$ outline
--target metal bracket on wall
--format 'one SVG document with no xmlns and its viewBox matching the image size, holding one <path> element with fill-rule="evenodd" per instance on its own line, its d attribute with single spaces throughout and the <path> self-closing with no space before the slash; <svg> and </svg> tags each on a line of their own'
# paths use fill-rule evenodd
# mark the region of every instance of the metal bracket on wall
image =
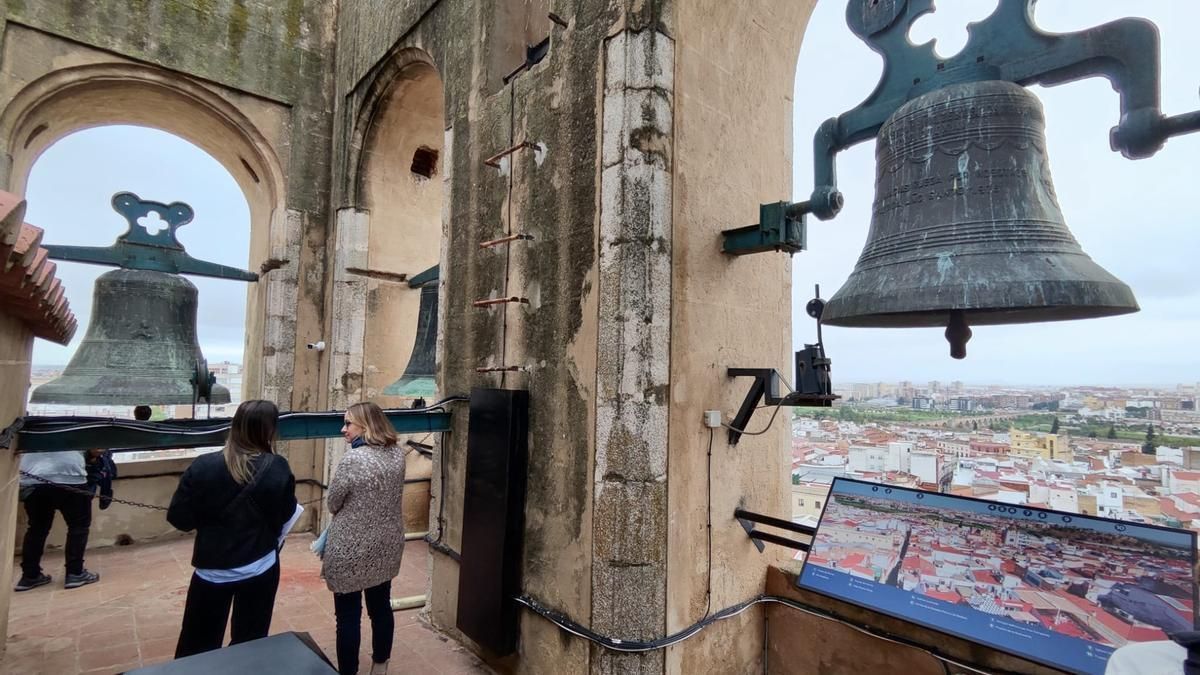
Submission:
<svg viewBox="0 0 1200 675">
<path fill-rule="evenodd" d="M 760 205 L 759 224 L 722 231 L 723 243 L 722 252 L 732 255 L 742 255 L 766 251 L 780 251 L 794 254 L 806 249 L 806 225 L 804 213 L 800 205 L 783 202 Z"/>
<path fill-rule="evenodd" d="M 754 377 L 755 380 L 747 394 L 737 414 L 731 422 L 728 431 L 728 442 L 732 445 L 737 445 L 746 427 L 761 401 L 767 406 L 830 407 L 839 396 L 823 391 L 810 392 L 802 391 L 793 391 L 784 396 L 779 396 L 779 385 L 782 378 L 777 370 L 770 368 L 728 368 L 727 375 L 734 377 Z M 803 352 L 797 352 L 798 359 Z"/>
<path fill-rule="evenodd" d="M 810 547 L 809 543 L 761 531 L 755 528 L 755 523 L 763 524 L 811 537 L 815 535 L 816 529 L 786 520 L 760 514 L 739 508 L 735 510 L 734 515 L 761 554 L 765 548 L 763 541 L 806 552 Z"/>
<path fill-rule="evenodd" d="M 19 431 L 23 428 L 25 421 L 23 417 L 18 417 L 7 427 L 0 431 L 0 449 L 11 449 Z"/>
</svg>

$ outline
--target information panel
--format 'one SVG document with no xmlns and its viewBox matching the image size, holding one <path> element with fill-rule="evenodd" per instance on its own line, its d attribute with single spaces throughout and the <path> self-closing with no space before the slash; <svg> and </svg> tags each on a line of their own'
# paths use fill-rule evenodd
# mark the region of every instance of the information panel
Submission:
<svg viewBox="0 0 1200 675">
<path fill-rule="evenodd" d="M 1128 643 L 1168 639 L 1168 633 L 1193 629 L 1196 623 L 1196 536 L 1193 532 L 835 478 L 797 585 L 1054 667 L 1080 672 L 1102 674 L 1111 652 Z"/>
</svg>

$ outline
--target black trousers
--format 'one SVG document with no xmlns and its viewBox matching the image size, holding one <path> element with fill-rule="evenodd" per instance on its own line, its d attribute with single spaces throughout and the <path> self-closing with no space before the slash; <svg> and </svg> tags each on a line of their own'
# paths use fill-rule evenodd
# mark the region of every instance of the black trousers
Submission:
<svg viewBox="0 0 1200 675">
<path fill-rule="evenodd" d="M 61 513 L 67 526 L 65 550 L 66 574 L 80 574 L 84 568 L 84 557 L 92 516 L 91 497 L 48 485 L 37 485 L 23 503 L 28 519 L 28 527 L 23 539 L 22 550 L 22 573 L 25 578 L 36 578 L 42 573 L 41 562 L 47 537 L 51 529 L 55 511 Z"/>
<path fill-rule="evenodd" d="M 273 607 L 280 577 L 280 567 L 278 561 L 268 571 L 247 580 L 219 584 L 208 582 L 193 573 L 187 596 L 181 630 L 174 658 L 180 658 L 221 648 L 232 605 L 231 645 L 262 638 L 268 635 L 273 613 Z"/>
<path fill-rule="evenodd" d="M 334 593 L 336 625 L 336 651 L 339 675 L 358 675 L 361 634 L 362 598 L 365 594 L 367 612 L 371 622 L 372 636 L 372 659 L 376 664 L 390 660 L 394 634 L 394 620 L 390 600 L 391 580 L 365 590 L 348 593 Z"/>
</svg>

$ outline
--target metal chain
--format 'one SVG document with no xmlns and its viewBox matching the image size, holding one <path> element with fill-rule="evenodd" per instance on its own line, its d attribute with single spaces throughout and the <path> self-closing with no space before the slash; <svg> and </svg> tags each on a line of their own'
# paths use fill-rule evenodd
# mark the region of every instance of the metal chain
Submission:
<svg viewBox="0 0 1200 675">
<path fill-rule="evenodd" d="M 91 490 L 70 485 L 57 483 L 43 477 L 21 470 L 21 475 L 51 486 L 70 492 L 85 495 L 92 499 L 102 498 L 117 503 L 159 511 L 168 511 L 166 507 L 129 500 L 125 500 L 114 497 L 101 497 Z M 322 501 L 324 496 L 298 503 L 302 506 L 307 506 Z"/>
<path fill-rule="evenodd" d="M 70 492 L 85 495 L 92 499 L 100 497 L 91 490 L 70 485 L 60 484 L 40 476 L 21 470 L 21 475 L 51 486 Z M 138 502 L 130 500 L 123 500 L 115 497 L 109 498 L 105 497 L 113 502 L 144 508 L 153 510 L 168 511 L 166 507 Z"/>
</svg>

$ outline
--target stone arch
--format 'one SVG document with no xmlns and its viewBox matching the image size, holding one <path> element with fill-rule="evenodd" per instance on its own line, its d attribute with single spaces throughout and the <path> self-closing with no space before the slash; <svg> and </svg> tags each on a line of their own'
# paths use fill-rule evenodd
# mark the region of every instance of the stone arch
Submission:
<svg viewBox="0 0 1200 675">
<path fill-rule="evenodd" d="M 253 269 L 269 259 L 295 260 L 299 254 L 289 242 L 285 204 L 284 170 L 273 146 L 237 105 L 199 81 L 151 66 L 113 62 L 57 69 L 23 86 L 0 114 L 0 137 L 7 161 L 0 178 L 12 192 L 23 195 L 31 168 L 46 148 L 73 132 L 114 124 L 128 124 L 154 128 L 176 135 L 204 150 L 226 168 L 241 188 L 250 208 L 250 264 Z M 267 335 L 294 333 L 295 319 L 290 310 L 270 312 L 271 298 L 287 298 L 285 275 L 267 275 L 248 288 L 244 387 L 246 396 L 264 396 L 290 408 L 293 345 L 284 339 L 268 345 Z"/>
<path fill-rule="evenodd" d="M 366 83 L 353 120 L 345 159 L 347 168 L 343 192 L 346 205 L 338 214 L 333 279 L 332 318 L 331 404 L 336 408 L 367 397 L 387 405 L 403 405 L 415 395 L 385 394 L 385 390 L 400 378 L 413 352 L 422 292 L 404 281 L 440 263 L 444 194 L 448 176 L 444 89 L 435 61 L 423 50 L 404 47 L 385 59 Z"/>
</svg>

